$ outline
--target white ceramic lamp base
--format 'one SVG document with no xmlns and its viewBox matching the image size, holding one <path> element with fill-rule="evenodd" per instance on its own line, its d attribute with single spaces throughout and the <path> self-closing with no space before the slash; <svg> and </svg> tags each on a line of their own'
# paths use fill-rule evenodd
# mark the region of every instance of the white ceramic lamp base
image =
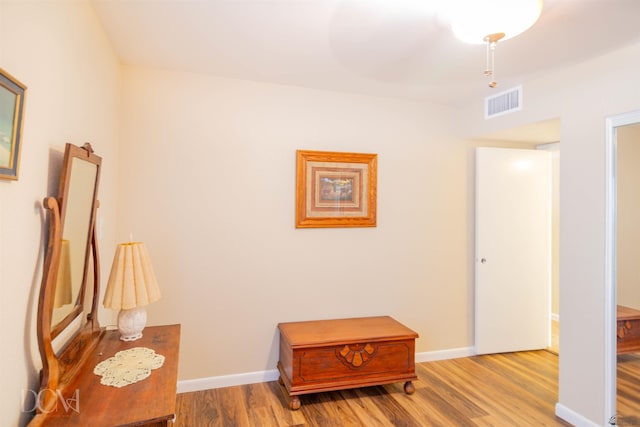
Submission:
<svg viewBox="0 0 640 427">
<path fill-rule="evenodd" d="M 119 310 L 118 319 L 118 329 L 121 334 L 120 340 L 124 341 L 134 341 L 142 337 L 142 331 L 146 325 L 147 315 L 145 307 L 138 307 L 136 308 Z"/>
</svg>

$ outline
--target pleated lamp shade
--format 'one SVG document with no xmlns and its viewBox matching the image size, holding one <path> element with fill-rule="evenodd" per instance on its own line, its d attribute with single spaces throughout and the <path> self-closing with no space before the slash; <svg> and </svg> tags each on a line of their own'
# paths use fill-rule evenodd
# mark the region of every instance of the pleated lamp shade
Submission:
<svg viewBox="0 0 640 427">
<path fill-rule="evenodd" d="M 61 247 L 59 267 L 58 271 L 54 299 L 54 308 L 58 308 L 72 303 L 72 283 L 71 260 L 69 242 L 69 240 L 61 240 Z"/>
<path fill-rule="evenodd" d="M 160 299 L 161 296 L 156 278 L 153 272 L 149 256 L 144 243 L 140 242 L 121 243 L 117 247 L 105 294 L 103 303 L 106 308 L 121 310 L 118 316 L 118 327 L 122 335 L 121 340 L 130 341 L 140 338 L 146 322 L 146 313 L 145 306 Z"/>
</svg>

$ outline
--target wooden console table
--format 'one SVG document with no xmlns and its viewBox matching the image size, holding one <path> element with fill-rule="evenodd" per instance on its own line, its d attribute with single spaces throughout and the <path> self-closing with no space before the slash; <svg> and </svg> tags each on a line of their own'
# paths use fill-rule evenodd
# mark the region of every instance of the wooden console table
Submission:
<svg viewBox="0 0 640 427">
<path fill-rule="evenodd" d="M 120 341 L 118 330 L 111 330 L 103 333 L 95 348 L 80 367 L 76 375 L 61 392 L 64 399 L 77 398 L 77 401 L 69 401 L 70 407 L 66 408 L 60 401 L 53 411 L 36 415 L 28 426 L 76 426 L 80 427 L 147 426 L 166 426 L 171 425 L 175 417 L 179 349 L 180 339 L 180 325 L 145 327 L 142 339 L 129 342 Z M 163 365 L 159 368 L 152 371 L 150 376 L 143 380 L 120 388 L 100 384 L 101 377 L 93 373 L 94 367 L 100 362 L 113 356 L 119 351 L 126 350 L 135 347 L 146 347 L 165 357 Z"/>
<path fill-rule="evenodd" d="M 415 340 L 419 335 L 389 316 L 280 323 L 280 353 L 278 367 L 280 374 L 280 381 L 285 387 L 290 397 L 289 406 L 292 410 L 299 409 L 301 404 L 299 395 L 311 393 L 385 384 L 394 382 L 405 381 L 404 389 L 407 394 L 411 394 L 416 390 L 411 381 L 417 379 L 415 372 Z"/>
</svg>

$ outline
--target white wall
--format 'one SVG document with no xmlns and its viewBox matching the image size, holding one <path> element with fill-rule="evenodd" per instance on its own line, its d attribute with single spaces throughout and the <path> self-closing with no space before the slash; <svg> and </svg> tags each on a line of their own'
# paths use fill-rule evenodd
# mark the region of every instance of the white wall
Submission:
<svg viewBox="0 0 640 427">
<path fill-rule="evenodd" d="M 471 102 L 460 117 L 460 125 L 456 127 L 465 135 L 477 135 L 557 117 L 561 119 L 560 216 L 560 311 L 562 315 L 560 326 L 560 342 L 559 409 L 590 425 L 605 425 L 610 415 L 605 413 L 605 334 L 604 327 L 605 276 L 605 117 L 640 108 L 640 43 L 602 57 L 524 83 L 524 111 L 484 122 L 482 99 Z"/>
<path fill-rule="evenodd" d="M 617 224 L 616 248 L 617 300 L 618 304 L 633 308 L 640 309 L 640 261 L 640 220 L 640 170 L 640 124 L 617 128 L 617 161 L 616 165 L 617 181 Z"/>
<path fill-rule="evenodd" d="M 19 181 L 0 181 L 0 325 L 0 365 L 2 369 L 2 386 L 0 390 L 0 410 L 3 426 L 25 425 L 30 415 L 20 412 L 24 409 L 21 403 L 23 390 L 38 389 L 38 372 L 41 366 L 36 339 L 36 314 L 46 239 L 45 214 L 41 202 L 47 196 L 56 194 L 64 144 L 68 142 L 79 144 L 89 141 L 105 160 L 100 192 L 105 235 L 101 249 L 112 253 L 114 245 L 112 228 L 115 224 L 117 152 L 117 108 L 119 88 L 119 66 L 97 22 L 91 7 L 83 1 L 63 2 L 8 0 L 0 0 L 0 66 L 28 86 Z"/>
<path fill-rule="evenodd" d="M 164 297 L 149 308 L 150 323 L 182 323 L 182 342 L 179 379 L 184 380 L 275 369 L 278 355 L 277 323 L 286 321 L 390 314 L 420 333 L 417 352 L 472 346 L 472 291 L 468 279 L 470 267 L 467 241 L 468 163 L 466 147 L 452 139 L 451 111 L 413 102 L 336 93 L 210 77 L 202 75 L 126 67 L 124 73 L 123 148 L 119 161 L 121 168 L 118 240 L 127 240 L 131 231 L 135 239 L 146 241 Z M 295 229 L 295 149 L 378 153 L 378 224 L 377 228 L 331 229 Z"/>
</svg>

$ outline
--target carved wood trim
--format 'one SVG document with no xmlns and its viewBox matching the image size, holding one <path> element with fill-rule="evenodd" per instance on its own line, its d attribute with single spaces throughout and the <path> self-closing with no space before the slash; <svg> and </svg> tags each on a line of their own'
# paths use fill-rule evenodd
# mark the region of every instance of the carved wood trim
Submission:
<svg viewBox="0 0 640 427">
<path fill-rule="evenodd" d="M 96 231 L 96 212 L 99 204 L 96 198 L 98 190 L 102 159 L 95 155 L 90 144 L 86 142 L 81 148 L 68 143 L 65 148 L 65 160 L 62 166 L 58 197 L 45 197 L 43 204 L 48 213 L 48 236 L 43 273 L 38 303 L 37 328 L 37 336 L 42 365 L 40 389 L 48 391 L 39 394 L 40 400 L 37 407 L 37 413 L 46 413 L 57 404 L 57 390 L 64 391 L 74 379 L 78 371 L 97 344 L 106 329 L 100 327 L 97 316 L 99 300 L 99 279 L 100 269 Z M 86 321 L 81 320 L 81 326 L 56 353 L 52 341 L 89 307 L 82 307 L 88 284 L 86 278 L 88 272 L 89 260 L 85 260 L 82 286 L 77 297 L 76 304 L 66 316 L 57 325 L 52 325 L 55 290 L 61 254 L 61 250 L 68 195 L 70 183 L 71 161 L 74 157 L 86 160 L 96 166 L 96 170 L 86 246 L 87 256 L 92 255 L 93 269 L 93 291 L 91 307 Z"/>
<path fill-rule="evenodd" d="M 373 359 L 377 352 L 378 347 L 368 343 L 364 344 L 345 344 L 342 348 L 338 347 L 336 350 L 336 356 L 340 362 L 351 369 L 356 369 L 363 368 Z"/>
<path fill-rule="evenodd" d="M 53 301 L 53 290 L 46 283 L 55 283 L 58 270 L 58 263 L 60 255 L 60 239 L 61 233 L 59 204 L 55 197 L 46 197 L 43 202 L 44 207 L 48 210 L 49 224 L 48 241 L 44 265 L 44 272 L 40 292 L 37 322 L 37 334 L 39 345 L 39 349 L 42 361 L 41 384 L 56 390 L 59 384 L 59 365 L 52 346 L 51 324 Z M 55 397 L 48 393 L 43 393 L 43 401 L 40 410 L 47 410 L 55 404 Z"/>
</svg>

